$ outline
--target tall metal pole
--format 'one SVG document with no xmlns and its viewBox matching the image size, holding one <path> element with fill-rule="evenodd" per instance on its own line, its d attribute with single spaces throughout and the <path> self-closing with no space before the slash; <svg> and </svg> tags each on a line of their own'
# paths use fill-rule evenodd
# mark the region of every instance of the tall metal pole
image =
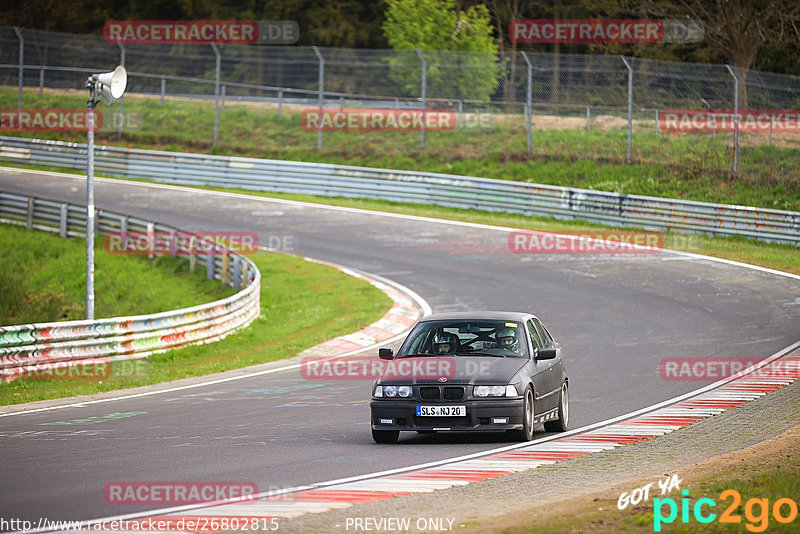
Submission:
<svg viewBox="0 0 800 534">
<path fill-rule="evenodd" d="M 124 94 L 119 100 L 120 108 L 119 106 L 118 121 L 118 138 L 121 138 L 124 124 Z M 125 67 L 126 63 L 126 51 L 124 45 L 118 43 L 120 50 L 120 65 Z"/>
<path fill-rule="evenodd" d="M 736 174 L 738 167 L 739 135 L 739 116 L 738 112 L 739 108 L 739 82 L 738 78 L 730 65 L 726 64 L 726 67 L 734 79 L 734 155 L 733 174 Z"/>
<path fill-rule="evenodd" d="M 527 151 L 529 155 L 532 150 L 532 133 L 531 129 L 532 115 L 532 65 L 526 53 L 523 50 L 521 53 L 527 65 L 527 81 L 526 104 L 525 115 L 527 135 Z"/>
<path fill-rule="evenodd" d="M 215 77 L 215 100 L 214 115 L 213 138 L 213 146 L 216 146 L 218 138 L 219 110 L 220 86 L 221 62 L 221 54 L 216 44 L 214 43 L 210 43 L 216 56 Z"/>
<path fill-rule="evenodd" d="M 319 62 L 318 75 L 318 120 L 317 143 L 317 150 L 319 153 L 322 149 L 322 123 L 324 103 L 324 59 L 317 46 L 313 46 L 312 48 Z"/>
<path fill-rule="evenodd" d="M 426 98 L 427 82 L 427 63 L 422 53 L 419 49 L 415 49 L 422 65 L 421 78 L 421 92 L 422 116 L 420 147 L 423 152 L 425 148 L 426 131 L 425 126 L 427 102 Z"/>
<path fill-rule="evenodd" d="M 625 57 L 620 56 L 622 60 L 625 64 L 628 70 L 628 121 L 627 144 L 627 149 L 626 158 L 629 163 L 631 159 L 632 149 L 632 111 L 633 89 L 633 69 Z"/>
<path fill-rule="evenodd" d="M 19 41 L 19 54 L 18 77 L 18 115 L 17 119 L 18 121 L 22 110 L 24 78 L 24 39 L 20 31 L 17 27 L 13 27 Z"/>
<path fill-rule="evenodd" d="M 86 227 L 86 320 L 93 320 L 95 300 L 94 287 L 94 241 L 95 215 L 93 181 L 94 167 L 94 113 L 97 97 L 97 83 L 96 76 L 92 76 L 88 84 L 90 95 L 87 101 L 88 145 L 87 156 L 87 202 Z"/>
</svg>

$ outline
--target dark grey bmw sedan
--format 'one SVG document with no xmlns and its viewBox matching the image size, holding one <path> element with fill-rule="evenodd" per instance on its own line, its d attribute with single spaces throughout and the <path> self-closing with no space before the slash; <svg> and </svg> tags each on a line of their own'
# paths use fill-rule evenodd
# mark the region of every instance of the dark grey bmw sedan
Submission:
<svg viewBox="0 0 800 534">
<path fill-rule="evenodd" d="M 540 320 L 532 314 L 517 312 L 459 312 L 429 315 L 416 324 L 395 354 L 389 349 L 380 349 L 379 357 L 388 362 L 373 385 L 370 407 L 373 439 L 379 443 L 396 443 L 402 430 L 429 433 L 444 431 L 507 431 L 513 439 L 523 441 L 532 440 L 534 425 L 543 423 L 546 431 L 566 431 L 569 418 L 569 384 L 560 347 Z"/>
</svg>

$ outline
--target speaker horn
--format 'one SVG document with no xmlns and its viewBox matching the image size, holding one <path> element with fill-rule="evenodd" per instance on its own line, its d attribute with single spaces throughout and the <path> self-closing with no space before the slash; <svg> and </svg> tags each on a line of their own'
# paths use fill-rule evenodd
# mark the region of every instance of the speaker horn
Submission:
<svg viewBox="0 0 800 534">
<path fill-rule="evenodd" d="M 127 84 L 127 74 L 126 69 L 122 66 L 118 66 L 112 71 L 97 75 L 97 81 L 99 85 L 98 91 L 103 101 L 106 105 L 111 105 L 124 94 Z"/>
</svg>

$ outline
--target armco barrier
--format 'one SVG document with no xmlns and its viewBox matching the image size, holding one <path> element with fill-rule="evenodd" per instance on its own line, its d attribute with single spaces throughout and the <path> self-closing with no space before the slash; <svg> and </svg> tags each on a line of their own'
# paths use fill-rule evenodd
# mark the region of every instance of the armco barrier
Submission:
<svg viewBox="0 0 800 534">
<path fill-rule="evenodd" d="M 90 320 L 30 324 L 0 327 L 0 379 L 11 380 L 27 373 L 38 372 L 59 367 L 145 357 L 149 354 L 176 348 L 189 344 L 215 341 L 234 331 L 250 324 L 260 314 L 260 272 L 251 260 L 232 251 L 213 254 L 210 245 L 206 254 L 197 253 L 189 261 L 204 265 L 206 276 L 243 290 L 228 298 L 188 308 L 149 315 Z M 10 222 L 37 229 L 58 232 L 62 237 L 85 235 L 86 207 L 0 192 L 0 222 Z M 203 239 L 168 226 L 99 209 L 95 219 L 98 232 L 166 232 L 189 239 Z"/>
<path fill-rule="evenodd" d="M 549 216 L 564 219 L 582 219 L 615 226 L 633 226 L 648 229 L 690 231 L 719 235 L 740 235 L 773 242 L 800 244 L 800 212 L 649 197 L 520 182 L 442 174 L 336 165 L 119 148 L 100 146 L 95 148 L 95 168 L 98 173 L 182 185 L 202 185 L 290 193 L 379 199 L 393 201 L 433 204 L 458 208 Z M 86 165 L 86 145 L 24 138 L 0 137 L 0 160 L 83 170 Z"/>
</svg>

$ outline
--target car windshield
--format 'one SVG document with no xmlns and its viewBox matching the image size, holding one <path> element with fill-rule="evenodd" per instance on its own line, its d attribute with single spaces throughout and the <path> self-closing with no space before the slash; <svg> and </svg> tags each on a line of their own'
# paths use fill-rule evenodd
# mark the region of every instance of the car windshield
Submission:
<svg viewBox="0 0 800 534">
<path fill-rule="evenodd" d="M 528 357 L 528 349 L 523 324 L 515 321 L 482 320 L 472 321 L 468 320 L 450 321 L 425 321 L 416 326 L 398 351 L 397 356 L 421 356 L 462 355 L 492 357 Z"/>
</svg>

